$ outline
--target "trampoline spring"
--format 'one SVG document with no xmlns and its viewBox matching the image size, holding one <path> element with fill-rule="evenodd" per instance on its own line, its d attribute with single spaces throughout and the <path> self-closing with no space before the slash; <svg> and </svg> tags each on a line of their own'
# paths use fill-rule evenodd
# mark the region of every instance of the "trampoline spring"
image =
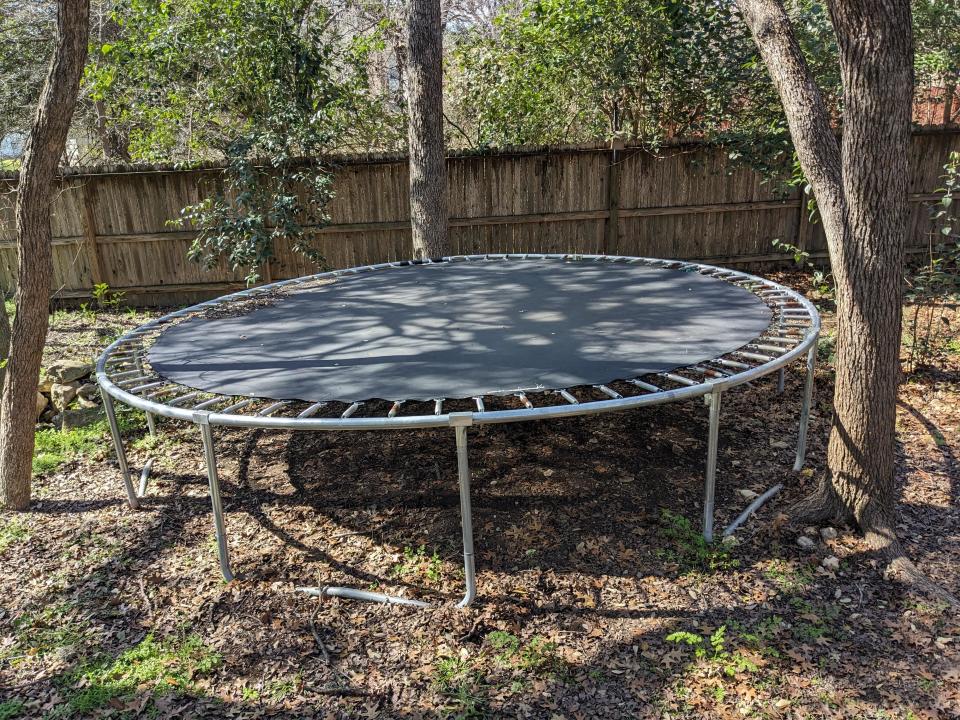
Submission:
<svg viewBox="0 0 960 720">
<path fill-rule="evenodd" d="M 733 352 L 732 354 L 765 363 L 774 360 L 775 358 L 765 355 L 743 351 L 738 351 Z"/>
<path fill-rule="evenodd" d="M 391 418 L 396 416 L 400 408 L 403 403 L 404 402 L 399 400 L 395 401 L 388 412 L 387 417 Z"/>
<path fill-rule="evenodd" d="M 434 415 L 438 416 L 442 414 L 443 399 L 434 399 Z"/>
<path fill-rule="evenodd" d="M 134 394 L 147 390 L 163 386 L 168 384 L 168 381 L 164 380 L 161 380 L 132 387 L 127 389 L 127 392 Z"/>
<path fill-rule="evenodd" d="M 692 371 L 698 372 L 708 377 L 718 378 L 729 377 L 730 374 L 723 371 L 707 367 L 699 366 L 695 366 L 689 369 Z"/>
<path fill-rule="evenodd" d="M 351 417 L 358 410 L 362 403 L 360 402 L 354 402 L 342 413 L 341 418 L 344 419 Z"/>
<path fill-rule="evenodd" d="M 621 399 L 622 395 L 610 388 L 605 385 L 594 385 L 594 387 L 613 399 Z"/>
<path fill-rule="evenodd" d="M 270 405 L 266 408 L 257 413 L 258 416 L 263 417 L 267 417 L 273 415 L 284 407 L 290 404 L 290 401 L 280 401 L 274 403 Z"/>
<path fill-rule="evenodd" d="M 164 387 L 154 392 L 148 394 L 144 396 L 147 399 L 153 399 L 163 395 L 167 394 L 176 390 L 177 386 L 171 383 L 166 383 L 166 387 Z"/>
<path fill-rule="evenodd" d="M 131 370 L 125 371 L 113 374 L 110 378 L 114 383 L 122 379 L 131 377 L 138 374 L 142 374 L 142 369 L 135 369 Z"/>
<path fill-rule="evenodd" d="M 785 345 L 794 345 L 800 338 L 796 336 L 781 336 L 777 335 L 775 336 L 766 336 L 760 339 L 765 343 L 770 342 L 781 343 Z"/>
<path fill-rule="evenodd" d="M 200 391 L 192 391 L 177 397 L 170 400 L 165 403 L 167 406 L 174 407 L 183 404 L 183 403 L 200 395 Z"/>
<path fill-rule="evenodd" d="M 778 346 L 768 345 L 757 343 L 750 343 L 748 347 L 755 349 L 763 350 L 773 352 L 780 354 L 784 354 L 784 349 Z"/>
<path fill-rule="evenodd" d="M 222 396 L 218 396 L 207 400 L 195 405 L 190 409 L 194 410 L 202 410 L 222 402 L 227 399 Z"/>
<path fill-rule="evenodd" d="M 661 376 L 683 385 L 692 386 L 701 384 L 700 382 L 683 376 L 672 373 L 660 373 Z"/>
<path fill-rule="evenodd" d="M 558 390 L 558 394 L 569 403 L 574 405 L 579 404 L 579 400 L 574 396 L 568 390 L 564 389 L 559 391 Z"/>
<path fill-rule="evenodd" d="M 740 370 L 750 370 L 753 366 L 749 364 L 731 360 L 724 358 L 720 358 L 713 360 L 714 363 Z"/>
<path fill-rule="evenodd" d="M 479 396 L 473 398 L 476 404 L 477 412 L 481 413 L 485 412 L 485 408 L 483 398 Z"/>
<path fill-rule="evenodd" d="M 297 418 L 305 418 L 310 417 L 317 413 L 320 409 L 326 405 L 326 402 L 316 402 L 298 414 Z"/>
<path fill-rule="evenodd" d="M 155 376 L 141 374 L 135 377 L 130 378 L 115 384 L 119 387 L 124 388 L 135 385 L 140 382 L 146 380 L 150 380 L 155 379 Z"/>
<path fill-rule="evenodd" d="M 219 411 L 219 414 L 230 414 L 238 410 L 257 402 L 257 400 L 253 398 L 248 398 L 232 404 L 225 408 Z"/>
<path fill-rule="evenodd" d="M 661 388 L 655 385 L 636 379 L 632 379 L 627 381 L 641 389 L 642 389 L 652 393 L 656 393 L 661 392 Z"/>
<path fill-rule="evenodd" d="M 516 396 L 527 409 L 531 409 L 534 407 L 532 403 L 528 398 L 525 393 L 516 393 Z"/>
</svg>

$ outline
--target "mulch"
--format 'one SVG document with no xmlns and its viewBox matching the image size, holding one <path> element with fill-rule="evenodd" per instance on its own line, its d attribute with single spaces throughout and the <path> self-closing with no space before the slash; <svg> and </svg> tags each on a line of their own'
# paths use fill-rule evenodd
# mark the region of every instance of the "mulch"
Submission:
<svg viewBox="0 0 960 720">
<path fill-rule="evenodd" d="M 746 495 L 784 481 L 787 488 L 736 533 L 737 545 L 717 552 L 698 547 L 707 410 L 701 400 L 597 417 L 477 428 L 470 435 L 479 596 L 470 609 L 455 609 L 463 587 L 454 437 L 451 431 L 380 433 L 305 433 L 217 430 L 217 445 L 235 582 L 222 582 L 215 553 L 203 457 L 196 428 L 166 423 L 153 447 L 131 445 L 144 431 L 127 437 L 129 460 L 135 469 L 156 457 L 150 487 L 140 512 L 126 507 L 117 467 L 107 452 L 80 459 L 36 480 L 34 505 L 28 513 L 2 513 L 2 522 L 21 525 L 25 536 L 0 552 L 0 699 L 23 701 L 25 717 L 69 717 L 76 668 L 91 658 L 119 656 L 151 633 L 161 638 L 196 632 L 223 660 L 184 691 L 167 692 L 146 686 L 95 711 L 92 716 L 398 718 L 473 717 L 576 718 L 649 717 L 678 718 L 960 717 L 960 622 L 952 610 L 883 578 L 883 564 L 849 527 L 825 541 L 812 529 L 792 526 L 781 512 L 811 489 L 823 466 L 830 419 L 832 371 L 821 362 L 811 422 L 807 471 L 791 471 L 803 378 L 800 366 L 789 372 L 783 396 L 771 377 L 723 396 L 716 520 L 721 529 L 747 505 Z M 927 575 L 955 593 L 960 589 L 960 361 L 952 356 L 936 372 L 920 373 L 902 386 L 898 419 L 899 532 L 911 556 Z M 9 658 L 26 618 L 53 607 L 69 607 L 64 621 L 83 628 L 83 641 L 69 650 Z M 426 610 L 305 596 L 294 587 L 342 584 L 434 601 Z M 680 630 L 707 639 L 723 626 L 726 637 L 698 658 L 696 646 L 666 639 Z M 495 642 L 508 632 L 521 650 L 505 654 Z M 813 551 L 795 543 L 804 532 L 818 539 Z M 839 558 L 839 571 L 820 565 L 827 555 Z"/>
</svg>

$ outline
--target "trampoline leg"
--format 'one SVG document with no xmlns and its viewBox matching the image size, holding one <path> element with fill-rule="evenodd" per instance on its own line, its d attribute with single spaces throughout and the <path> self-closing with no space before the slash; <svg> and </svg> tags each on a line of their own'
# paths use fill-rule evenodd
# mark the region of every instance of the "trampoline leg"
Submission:
<svg viewBox="0 0 960 720">
<path fill-rule="evenodd" d="M 794 471 L 800 471 L 805 461 L 810 410 L 812 402 L 817 346 L 815 342 L 808 351 L 805 384 L 799 426 L 797 449 Z"/>
<path fill-rule="evenodd" d="M 128 504 L 133 509 L 139 509 L 139 499 L 133 485 L 128 466 L 116 417 L 115 409 L 112 396 L 101 390 L 102 400 L 113 442 L 118 464 L 122 474 L 128 498 Z"/>
<path fill-rule="evenodd" d="M 464 560 L 464 571 L 466 590 L 463 598 L 456 606 L 462 608 L 471 604 L 476 596 L 476 588 L 475 565 L 472 520 L 472 509 L 470 493 L 470 473 L 468 457 L 467 430 L 465 426 L 455 426 L 458 472 Z"/>
<path fill-rule="evenodd" d="M 777 386 L 776 393 L 781 395 L 784 391 L 785 385 L 785 369 L 781 368 L 778 372 L 777 381 Z"/>
<path fill-rule="evenodd" d="M 220 566 L 225 581 L 229 582 L 233 580 L 234 576 L 231 569 L 221 501 L 212 428 L 208 422 L 199 422 L 200 426 L 207 466 L 210 493 Z"/>
<path fill-rule="evenodd" d="M 703 528 L 703 537 L 708 542 L 713 542 L 713 530 L 716 470 L 719 430 L 719 419 L 721 400 L 721 390 L 715 389 L 708 395 L 703 396 L 709 407 L 708 447 L 706 465 Z"/>
</svg>

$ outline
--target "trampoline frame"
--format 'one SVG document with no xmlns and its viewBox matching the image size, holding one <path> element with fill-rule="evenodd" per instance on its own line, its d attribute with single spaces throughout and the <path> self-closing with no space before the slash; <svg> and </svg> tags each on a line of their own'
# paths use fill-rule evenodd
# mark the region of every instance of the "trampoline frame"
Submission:
<svg viewBox="0 0 960 720">
<path fill-rule="evenodd" d="M 146 461 L 135 489 L 116 417 L 115 400 L 146 413 L 149 432 L 154 434 L 158 417 L 195 423 L 199 426 L 205 457 L 220 567 L 226 582 L 233 579 L 217 468 L 214 426 L 290 430 L 389 430 L 451 428 L 455 432 L 466 592 L 457 607 L 467 607 L 476 596 L 476 584 L 467 432 L 471 426 L 559 418 L 619 411 L 702 397 L 709 408 L 703 513 L 703 537 L 713 542 L 714 502 L 721 402 L 724 391 L 777 372 L 777 393 L 783 391 L 785 366 L 805 356 L 805 379 L 794 471 L 804 464 L 820 319 L 813 304 L 791 288 L 750 274 L 696 262 L 624 256 L 526 253 L 512 254 L 457 255 L 431 260 L 393 262 L 331 271 L 273 283 L 229 294 L 161 316 L 121 336 L 97 359 L 96 374 L 130 508 L 137 509 L 146 493 L 153 459 Z M 469 262 L 507 262 L 527 260 L 630 264 L 698 273 L 742 287 L 763 300 L 772 311 L 770 326 L 757 338 L 732 352 L 683 368 L 642 376 L 658 378 L 659 386 L 639 378 L 625 379 L 643 393 L 627 397 L 604 385 L 593 385 L 608 399 L 580 401 L 572 392 L 578 388 L 537 391 L 514 391 L 497 397 L 514 396 L 522 407 L 505 410 L 486 410 L 482 397 L 474 398 L 475 412 L 443 412 L 444 398 L 435 400 L 434 415 L 401 415 L 403 399 L 396 400 L 385 417 L 357 417 L 365 399 L 354 400 L 338 417 L 314 417 L 328 402 L 316 402 L 292 416 L 283 415 L 294 402 L 221 395 L 173 383 L 143 365 L 152 340 L 171 323 L 210 309 L 307 283 L 419 264 Z M 344 587 L 297 588 L 308 593 L 425 607 L 427 602 Z M 560 404 L 534 406 L 528 394 L 561 399 Z M 739 524 L 757 505 L 752 505 L 728 530 Z"/>
</svg>

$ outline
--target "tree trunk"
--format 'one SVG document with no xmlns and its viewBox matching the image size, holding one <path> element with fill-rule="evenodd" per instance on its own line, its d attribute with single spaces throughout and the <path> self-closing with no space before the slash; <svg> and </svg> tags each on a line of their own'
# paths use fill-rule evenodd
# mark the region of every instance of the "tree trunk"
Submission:
<svg viewBox="0 0 960 720">
<path fill-rule="evenodd" d="M 6 372 L 6 367 L 9 355 L 10 341 L 10 320 L 6 308 L 4 292 L 0 291 L 0 393 L 2 393 L 4 379 Z"/>
<path fill-rule="evenodd" d="M 77 97 L 80 79 L 86 57 L 88 36 L 89 0 L 60 0 L 57 6 L 57 42 L 31 130 L 25 146 L 17 189 L 16 220 L 18 259 L 16 302 L 17 311 L 12 326 L 10 357 L 0 402 L 0 489 L 4 506 L 13 509 L 24 509 L 29 503 L 38 379 L 48 324 L 48 311 L 52 277 L 50 207 L 58 162 L 62 156 Z"/>
<path fill-rule="evenodd" d="M 406 94 L 409 123 L 408 129 L 411 220 L 414 254 L 418 258 L 435 258 L 449 254 L 448 236 L 447 184 L 442 112 L 442 32 L 439 0 L 412 0 L 409 7 L 407 23 Z"/>
<path fill-rule="evenodd" d="M 794 509 L 794 514 L 808 520 L 848 521 L 859 527 L 872 547 L 885 551 L 895 571 L 908 570 L 895 535 L 895 423 L 901 330 L 903 246 L 907 227 L 907 195 L 913 79 L 911 16 L 909 0 L 829 0 L 828 5 L 838 42 L 844 93 L 842 144 L 838 146 L 822 96 L 805 62 L 781 0 L 737 0 L 781 98 L 801 165 L 811 184 L 824 225 L 837 294 L 837 352 L 833 423 L 828 447 L 827 474 L 817 491 Z"/>
</svg>

